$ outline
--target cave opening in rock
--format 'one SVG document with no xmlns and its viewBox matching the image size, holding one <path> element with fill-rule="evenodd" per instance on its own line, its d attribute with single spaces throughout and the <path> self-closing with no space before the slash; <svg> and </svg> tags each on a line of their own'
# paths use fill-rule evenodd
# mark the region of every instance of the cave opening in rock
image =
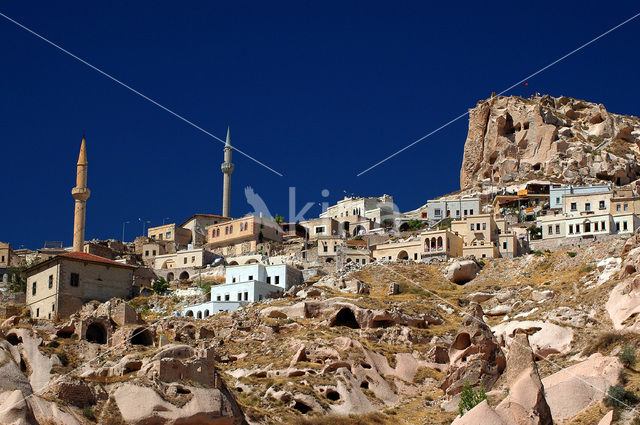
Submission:
<svg viewBox="0 0 640 425">
<path fill-rule="evenodd" d="M 177 386 L 176 389 L 176 393 L 179 394 L 191 394 L 191 391 L 185 387 Z"/>
<path fill-rule="evenodd" d="M 311 407 L 299 401 L 296 401 L 293 407 L 295 409 L 299 411 L 303 414 L 305 414 L 312 410 Z"/>
<path fill-rule="evenodd" d="M 340 399 L 340 395 L 337 391 L 333 390 L 328 390 L 326 396 L 329 400 L 335 401 L 337 401 Z"/>
<path fill-rule="evenodd" d="M 106 344 L 107 340 L 107 333 L 104 327 L 99 324 L 95 323 L 91 323 L 87 328 L 85 336 L 86 340 L 89 342 L 101 344 Z"/>
<path fill-rule="evenodd" d="M 134 331 L 132 335 L 131 342 L 134 345 L 150 346 L 153 345 L 153 336 L 150 330 L 142 328 L 139 328 Z"/>
<path fill-rule="evenodd" d="M 20 363 L 20 369 L 22 372 L 26 372 L 28 368 L 23 358 L 21 358 Z"/>
<path fill-rule="evenodd" d="M 14 333 L 10 333 L 10 334 L 6 336 L 6 339 L 10 344 L 15 346 L 16 345 L 20 344 L 22 341 L 23 340 Z"/>
<path fill-rule="evenodd" d="M 452 346 L 454 348 L 457 350 L 463 350 L 465 349 L 471 345 L 471 341 L 470 336 L 468 333 L 460 333 L 456 338 Z"/>
<path fill-rule="evenodd" d="M 61 329 L 56 332 L 57 337 L 66 339 L 71 338 L 74 333 L 74 329 Z"/>
<path fill-rule="evenodd" d="M 360 387 L 364 389 L 368 389 L 369 387 L 369 382 L 365 380 L 361 382 Z"/>
<path fill-rule="evenodd" d="M 344 307 L 339 311 L 331 322 L 330 326 L 345 326 L 354 329 L 360 329 L 360 325 L 358 323 L 352 310 L 346 307 Z"/>
</svg>

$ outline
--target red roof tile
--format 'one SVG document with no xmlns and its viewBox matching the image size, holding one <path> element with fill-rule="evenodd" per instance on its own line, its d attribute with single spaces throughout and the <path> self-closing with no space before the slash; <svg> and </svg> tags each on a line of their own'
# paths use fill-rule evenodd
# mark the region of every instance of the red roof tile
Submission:
<svg viewBox="0 0 640 425">
<path fill-rule="evenodd" d="M 126 267 L 137 267 L 123 263 L 122 263 L 98 256 L 82 252 L 72 252 L 58 255 L 60 257 L 67 258 L 97 263 L 101 263 L 111 265 Z"/>
</svg>

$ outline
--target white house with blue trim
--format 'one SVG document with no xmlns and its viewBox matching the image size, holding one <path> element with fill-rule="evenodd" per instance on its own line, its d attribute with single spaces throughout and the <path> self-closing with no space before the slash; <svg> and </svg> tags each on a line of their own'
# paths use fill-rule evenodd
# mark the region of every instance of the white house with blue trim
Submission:
<svg viewBox="0 0 640 425">
<path fill-rule="evenodd" d="M 185 307 L 182 311 L 182 316 L 204 318 L 219 312 L 231 312 L 250 302 L 258 302 L 268 298 L 280 296 L 291 287 L 303 282 L 302 272 L 296 268 L 286 264 L 271 265 L 257 264 L 246 264 L 248 265 L 227 266 L 225 271 L 226 275 L 224 284 L 211 286 L 210 301 L 195 305 Z"/>
</svg>

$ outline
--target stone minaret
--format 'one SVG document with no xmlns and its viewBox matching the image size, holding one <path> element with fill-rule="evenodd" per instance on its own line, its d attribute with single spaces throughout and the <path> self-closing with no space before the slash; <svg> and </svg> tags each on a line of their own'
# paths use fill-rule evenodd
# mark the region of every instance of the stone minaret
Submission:
<svg viewBox="0 0 640 425">
<path fill-rule="evenodd" d="M 90 195 L 90 191 L 87 187 L 87 172 L 88 166 L 86 150 L 86 143 L 83 135 L 77 166 L 77 171 L 76 186 L 72 190 L 72 195 L 75 200 L 74 227 L 73 242 L 73 252 L 82 252 L 83 250 L 85 231 L 86 202 Z"/>
<path fill-rule="evenodd" d="M 230 161 L 232 161 L 232 148 L 230 138 L 230 129 L 228 128 L 224 150 L 224 161 L 221 166 L 221 169 L 224 175 L 223 178 L 223 206 L 222 215 L 225 217 L 230 217 L 230 199 L 231 179 L 231 175 L 234 169 L 234 164 Z"/>
</svg>

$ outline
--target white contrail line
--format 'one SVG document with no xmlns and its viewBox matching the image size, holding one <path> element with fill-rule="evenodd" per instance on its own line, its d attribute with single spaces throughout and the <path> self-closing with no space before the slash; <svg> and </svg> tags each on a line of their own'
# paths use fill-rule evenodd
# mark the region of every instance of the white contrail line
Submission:
<svg viewBox="0 0 640 425">
<path fill-rule="evenodd" d="M 207 130 L 206 130 L 179 114 L 175 112 L 116 78 L 67 50 L 31 29 L 1 12 L 0 16 L 11 22 L 54 47 L 101 74 L 106 77 L 141 97 L 167 112 L 198 130 L 224 144 L 227 143 Z M 234 146 L 233 147 L 234 150 L 281 177 L 284 175 Z"/>
<path fill-rule="evenodd" d="M 612 32 L 636 18 L 640 16 L 640 12 L 635 15 L 622 22 L 584 44 L 575 49 L 519 81 L 513 84 L 499 93 L 498 96 L 503 94 L 529 79 L 537 75 L 579 51 Z M 420 142 L 469 114 L 468 109 L 466 112 L 458 116 L 432 131 L 392 154 L 361 172 L 357 174 L 357 178 L 362 175 L 381 164 L 394 157 L 400 153 Z"/>
</svg>

